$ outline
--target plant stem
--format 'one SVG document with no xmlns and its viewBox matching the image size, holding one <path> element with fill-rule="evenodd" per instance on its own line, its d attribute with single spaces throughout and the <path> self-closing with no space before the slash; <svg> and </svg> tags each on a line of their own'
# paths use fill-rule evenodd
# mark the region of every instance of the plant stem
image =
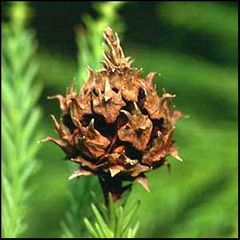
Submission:
<svg viewBox="0 0 240 240">
<path fill-rule="evenodd" d="M 111 177 L 110 175 L 108 176 L 103 176 L 105 177 L 99 176 L 98 178 L 100 183 L 104 198 L 105 204 L 107 207 L 109 204 L 109 197 L 111 197 L 114 203 L 121 199 L 121 197 L 123 193 L 126 189 L 128 187 L 124 187 L 123 188 L 121 179 L 117 177 Z"/>
</svg>

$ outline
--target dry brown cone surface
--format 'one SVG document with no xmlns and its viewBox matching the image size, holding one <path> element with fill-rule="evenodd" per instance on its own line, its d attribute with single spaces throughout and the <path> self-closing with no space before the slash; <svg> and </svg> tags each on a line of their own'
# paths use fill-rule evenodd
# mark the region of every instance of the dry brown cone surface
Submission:
<svg viewBox="0 0 240 240">
<path fill-rule="evenodd" d="M 79 165 L 79 169 L 74 172 L 68 179 L 71 179 L 82 176 L 98 175 L 105 197 L 111 192 L 114 200 L 120 199 L 121 195 L 128 187 L 123 187 L 123 181 L 138 182 L 147 190 L 149 191 L 148 183 L 145 176 L 145 173 L 168 163 L 166 157 L 170 155 L 181 161 L 175 146 L 172 137 L 175 127 L 175 122 L 182 115 L 180 111 L 175 111 L 170 100 L 176 96 L 165 92 L 161 97 L 157 93 L 156 88 L 153 84 L 153 79 L 157 73 L 151 72 L 146 77 L 142 76 L 142 71 L 131 67 L 132 61 L 130 57 L 125 57 L 120 44 L 118 37 L 109 26 L 104 32 L 104 39 L 108 48 L 104 55 L 103 69 L 99 71 L 95 71 L 89 68 L 89 77 L 78 93 L 73 85 L 65 96 L 59 95 L 51 97 L 59 100 L 62 113 L 60 121 L 58 121 L 52 116 L 53 121 L 60 138 L 56 139 L 49 137 L 44 141 L 52 141 L 62 148 L 68 158 Z"/>
</svg>

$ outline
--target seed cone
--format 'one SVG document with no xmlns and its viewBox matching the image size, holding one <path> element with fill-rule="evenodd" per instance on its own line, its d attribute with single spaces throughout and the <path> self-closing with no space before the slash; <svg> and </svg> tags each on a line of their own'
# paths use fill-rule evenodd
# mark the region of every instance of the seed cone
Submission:
<svg viewBox="0 0 240 240">
<path fill-rule="evenodd" d="M 99 71 L 95 71 L 88 67 L 89 77 L 78 93 L 75 89 L 75 85 L 71 87 L 65 96 L 57 95 L 49 98 L 55 98 L 59 100 L 60 108 L 62 112 L 60 122 L 52 115 L 53 122 L 60 138 L 56 139 L 49 137 L 45 141 L 51 141 L 61 147 L 66 154 L 66 157 L 79 165 L 79 169 L 74 172 L 68 179 L 72 179 L 81 176 L 98 175 L 101 185 L 105 195 L 112 194 L 114 200 L 119 199 L 124 191 L 130 186 L 133 181 L 140 183 L 145 189 L 149 191 L 148 184 L 145 173 L 168 163 L 166 157 L 170 155 L 181 161 L 175 146 L 172 137 L 175 127 L 176 120 L 181 116 L 181 112 L 174 110 L 171 101 L 176 96 L 165 92 L 161 97 L 157 93 L 156 88 L 153 84 L 153 78 L 157 75 L 153 71 L 145 77 L 142 76 L 142 70 L 131 67 L 132 61 L 130 57 L 125 57 L 120 44 L 118 36 L 108 27 L 104 32 L 103 36 L 107 46 L 104 56 L 103 64 L 104 68 Z M 123 186 L 124 180 L 131 181 L 129 186 Z"/>
</svg>

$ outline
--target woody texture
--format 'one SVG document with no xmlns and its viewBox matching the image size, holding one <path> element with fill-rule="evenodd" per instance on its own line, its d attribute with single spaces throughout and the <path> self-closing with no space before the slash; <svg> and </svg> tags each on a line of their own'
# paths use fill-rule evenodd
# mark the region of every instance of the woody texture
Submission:
<svg viewBox="0 0 240 240">
<path fill-rule="evenodd" d="M 98 71 L 88 68 L 89 74 L 87 81 L 82 86 L 79 92 L 76 90 L 74 84 L 68 91 L 66 96 L 56 95 L 51 97 L 59 100 L 61 112 L 61 117 L 58 121 L 53 115 L 52 117 L 59 139 L 48 137 L 43 141 L 51 141 L 59 146 L 66 153 L 66 158 L 78 164 L 78 168 L 68 179 L 73 179 L 82 176 L 86 176 L 97 175 L 107 202 L 109 193 L 111 194 L 114 201 L 117 201 L 126 190 L 131 187 L 133 182 L 138 182 L 149 192 L 149 187 L 145 174 L 164 165 L 169 164 L 166 157 L 171 156 L 181 161 L 174 143 L 173 136 L 176 120 L 183 114 L 173 109 L 172 100 L 175 96 L 166 92 L 158 96 L 153 80 L 157 73 L 151 72 L 147 76 L 143 76 L 142 69 L 131 68 L 132 61 L 130 57 L 125 57 L 118 37 L 109 26 L 104 32 L 103 36 L 106 44 L 106 49 L 103 60 L 103 69 Z M 124 185 L 124 181 L 128 181 L 129 185 Z"/>
</svg>

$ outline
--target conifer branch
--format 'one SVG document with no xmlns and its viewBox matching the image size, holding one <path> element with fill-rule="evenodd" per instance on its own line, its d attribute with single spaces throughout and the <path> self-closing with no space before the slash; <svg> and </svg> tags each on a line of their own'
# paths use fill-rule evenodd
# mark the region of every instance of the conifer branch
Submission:
<svg viewBox="0 0 240 240">
<path fill-rule="evenodd" d="M 32 191 L 28 184 L 29 179 L 37 170 L 39 166 L 36 158 L 40 145 L 36 143 L 40 138 L 40 133 L 37 128 L 41 114 L 39 107 L 37 107 L 37 101 L 41 92 L 41 87 L 34 82 L 38 66 L 34 58 L 36 48 L 36 44 L 33 33 L 25 27 L 28 22 L 28 18 L 31 13 L 26 2 L 15 2 L 11 4 L 10 13 L 10 21 L 3 26 L 2 61 L 2 85 L 3 89 L 2 104 L 2 147 L 3 151 L 2 158 L 2 177 L 3 181 L 2 185 L 3 189 L 2 194 L 3 208 L 2 223 L 3 237 L 8 237 L 15 238 L 21 236 L 24 232 L 28 224 L 26 219 L 27 209 L 27 202 Z"/>
</svg>

